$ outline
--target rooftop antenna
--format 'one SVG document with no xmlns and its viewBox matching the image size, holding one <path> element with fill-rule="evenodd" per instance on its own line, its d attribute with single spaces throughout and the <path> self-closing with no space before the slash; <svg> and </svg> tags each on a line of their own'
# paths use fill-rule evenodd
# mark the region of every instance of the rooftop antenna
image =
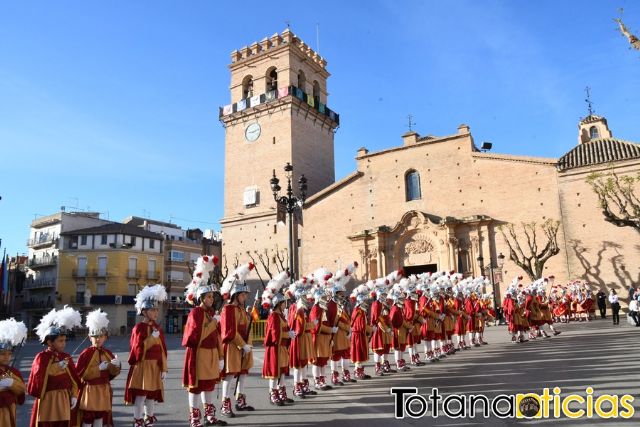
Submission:
<svg viewBox="0 0 640 427">
<path fill-rule="evenodd" d="M 291 29 L 290 28 L 291 21 L 287 20 L 285 22 L 286 26 L 287 24 L 287 29 Z"/>
<path fill-rule="evenodd" d="M 147 210 L 143 208 L 142 210 L 143 212 L 143 216 L 145 216 L 148 220 L 150 217 L 150 212 Z"/>
<path fill-rule="evenodd" d="M 316 38 L 317 43 L 316 50 L 318 54 L 319 56 L 320 54 L 320 47 L 319 30 L 319 23 L 316 23 Z"/>
<path fill-rule="evenodd" d="M 417 125 L 415 124 L 417 123 L 413 122 L 413 118 L 412 114 L 410 114 L 407 116 L 408 120 L 408 124 L 409 132 L 412 132 L 412 126 Z"/>
<path fill-rule="evenodd" d="M 590 96 L 590 88 L 588 85 L 585 89 L 586 95 L 587 96 L 585 100 L 588 106 L 588 110 L 589 116 L 592 116 L 595 111 L 593 110 L 592 103 Z"/>
</svg>

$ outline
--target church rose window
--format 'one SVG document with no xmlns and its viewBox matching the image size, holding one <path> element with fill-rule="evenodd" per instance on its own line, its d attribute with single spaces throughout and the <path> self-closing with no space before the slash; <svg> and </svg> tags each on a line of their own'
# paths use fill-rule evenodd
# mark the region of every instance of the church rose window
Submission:
<svg viewBox="0 0 640 427">
<path fill-rule="evenodd" d="M 416 200 L 421 198 L 420 181 L 419 173 L 414 170 L 408 172 L 405 176 L 406 198 L 407 201 Z"/>
</svg>

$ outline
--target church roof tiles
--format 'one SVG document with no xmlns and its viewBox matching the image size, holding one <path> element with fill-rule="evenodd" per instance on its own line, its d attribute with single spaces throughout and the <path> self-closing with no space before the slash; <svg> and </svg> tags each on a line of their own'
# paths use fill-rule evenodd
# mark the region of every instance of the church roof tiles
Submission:
<svg viewBox="0 0 640 427">
<path fill-rule="evenodd" d="M 617 161 L 633 159 L 640 159 L 640 144 L 620 140 L 613 138 L 600 138 L 585 143 L 579 144 L 560 158 L 557 166 L 559 171 L 563 171 L 575 168 L 600 164 L 604 164 Z"/>
</svg>

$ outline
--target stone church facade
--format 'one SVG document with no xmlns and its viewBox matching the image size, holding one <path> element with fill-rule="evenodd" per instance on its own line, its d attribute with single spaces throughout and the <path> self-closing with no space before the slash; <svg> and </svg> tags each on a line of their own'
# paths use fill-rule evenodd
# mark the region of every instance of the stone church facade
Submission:
<svg viewBox="0 0 640 427">
<path fill-rule="evenodd" d="M 557 237 L 560 252 L 545 264 L 544 275 L 554 274 L 559 282 L 582 277 L 594 284 L 621 289 L 640 282 L 640 260 L 637 233 L 629 228 L 620 228 L 604 221 L 595 195 L 584 179 L 592 172 L 614 169 L 620 174 L 640 172 L 640 145 L 614 138 L 605 119 L 591 114 L 579 123 L 578 144 L 559 159 L 508 155 L 480 151 L 475 143 L 469 126 L 462 124 L 448 136 L 422 136 L 412 131 L 402 135 L 402 144 L 375 153 L 362 148 L 357 151 L 355 171 L 336 182 L 333 157 L 334 135 L 341 117 L 328 106 L 326 61 L 288 30 L 231 53 L 231 104 L 220 108 L 220 120 L 225 128 L 225 203 L 222 224 L 223 253 L 230 264 L 233 258 L 243 262 L 264 252 L 269 257 L 287 247 L 287 231 L 268 184 L 274 172 L 286 188 L 283 164 L 291 162 L 294 189 L 302 172 L 308 179 L 310 192 L 295 228 L 296 270 L 302 275 L 322 266 L 334 271 L 354 260 L 360 261 L 355 277 L 360 281 L 381 277 L 402 266 L 408 272 L 455 270 L 471 275 L 488 274 L 488 269 L 481 270 L 479 257 L 496 267 L 498 257 L 505 254 L 504 266 L 493 270 L 500 296 L 513 276 L 524 274 L 509 258 L 509 250 L 498 228 L 507 223 L 561 221 Z"/>
</svg>

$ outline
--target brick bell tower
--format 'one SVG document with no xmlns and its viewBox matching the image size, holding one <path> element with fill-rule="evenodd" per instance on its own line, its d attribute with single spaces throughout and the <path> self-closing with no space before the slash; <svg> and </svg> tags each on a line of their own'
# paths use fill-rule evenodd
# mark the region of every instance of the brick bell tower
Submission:
<svg viewBox="0 0 640 427">
<path fill-rule="evenodd" d="M 238 253 L 240 263 L 250 261 L 246 251 L 264 253 L 264 249 L 287 249 L 288 228 L 277 224 L 278 214 L 269 183 L 274 169 L 284 189 L 286 183 L 283 167 L 288 162 L 294 166 L 293 179 L 297 191 L 297 181 L 302 173 L 308 178 L 308 197 L 330 185 L 335 181 L 334 160 L 334 133 L 339 125 L 339 116 L 327 106 L 327 62 L 288 29 L 284 31 L 232 52 L 229 68 L 231 75 L 231 103 L 220 108 L 219 118 L 225 129 L 225 169 L 224 216 L 221 220 L 223 241 L 222 251 L 231 266 Z"/>
</svg>

